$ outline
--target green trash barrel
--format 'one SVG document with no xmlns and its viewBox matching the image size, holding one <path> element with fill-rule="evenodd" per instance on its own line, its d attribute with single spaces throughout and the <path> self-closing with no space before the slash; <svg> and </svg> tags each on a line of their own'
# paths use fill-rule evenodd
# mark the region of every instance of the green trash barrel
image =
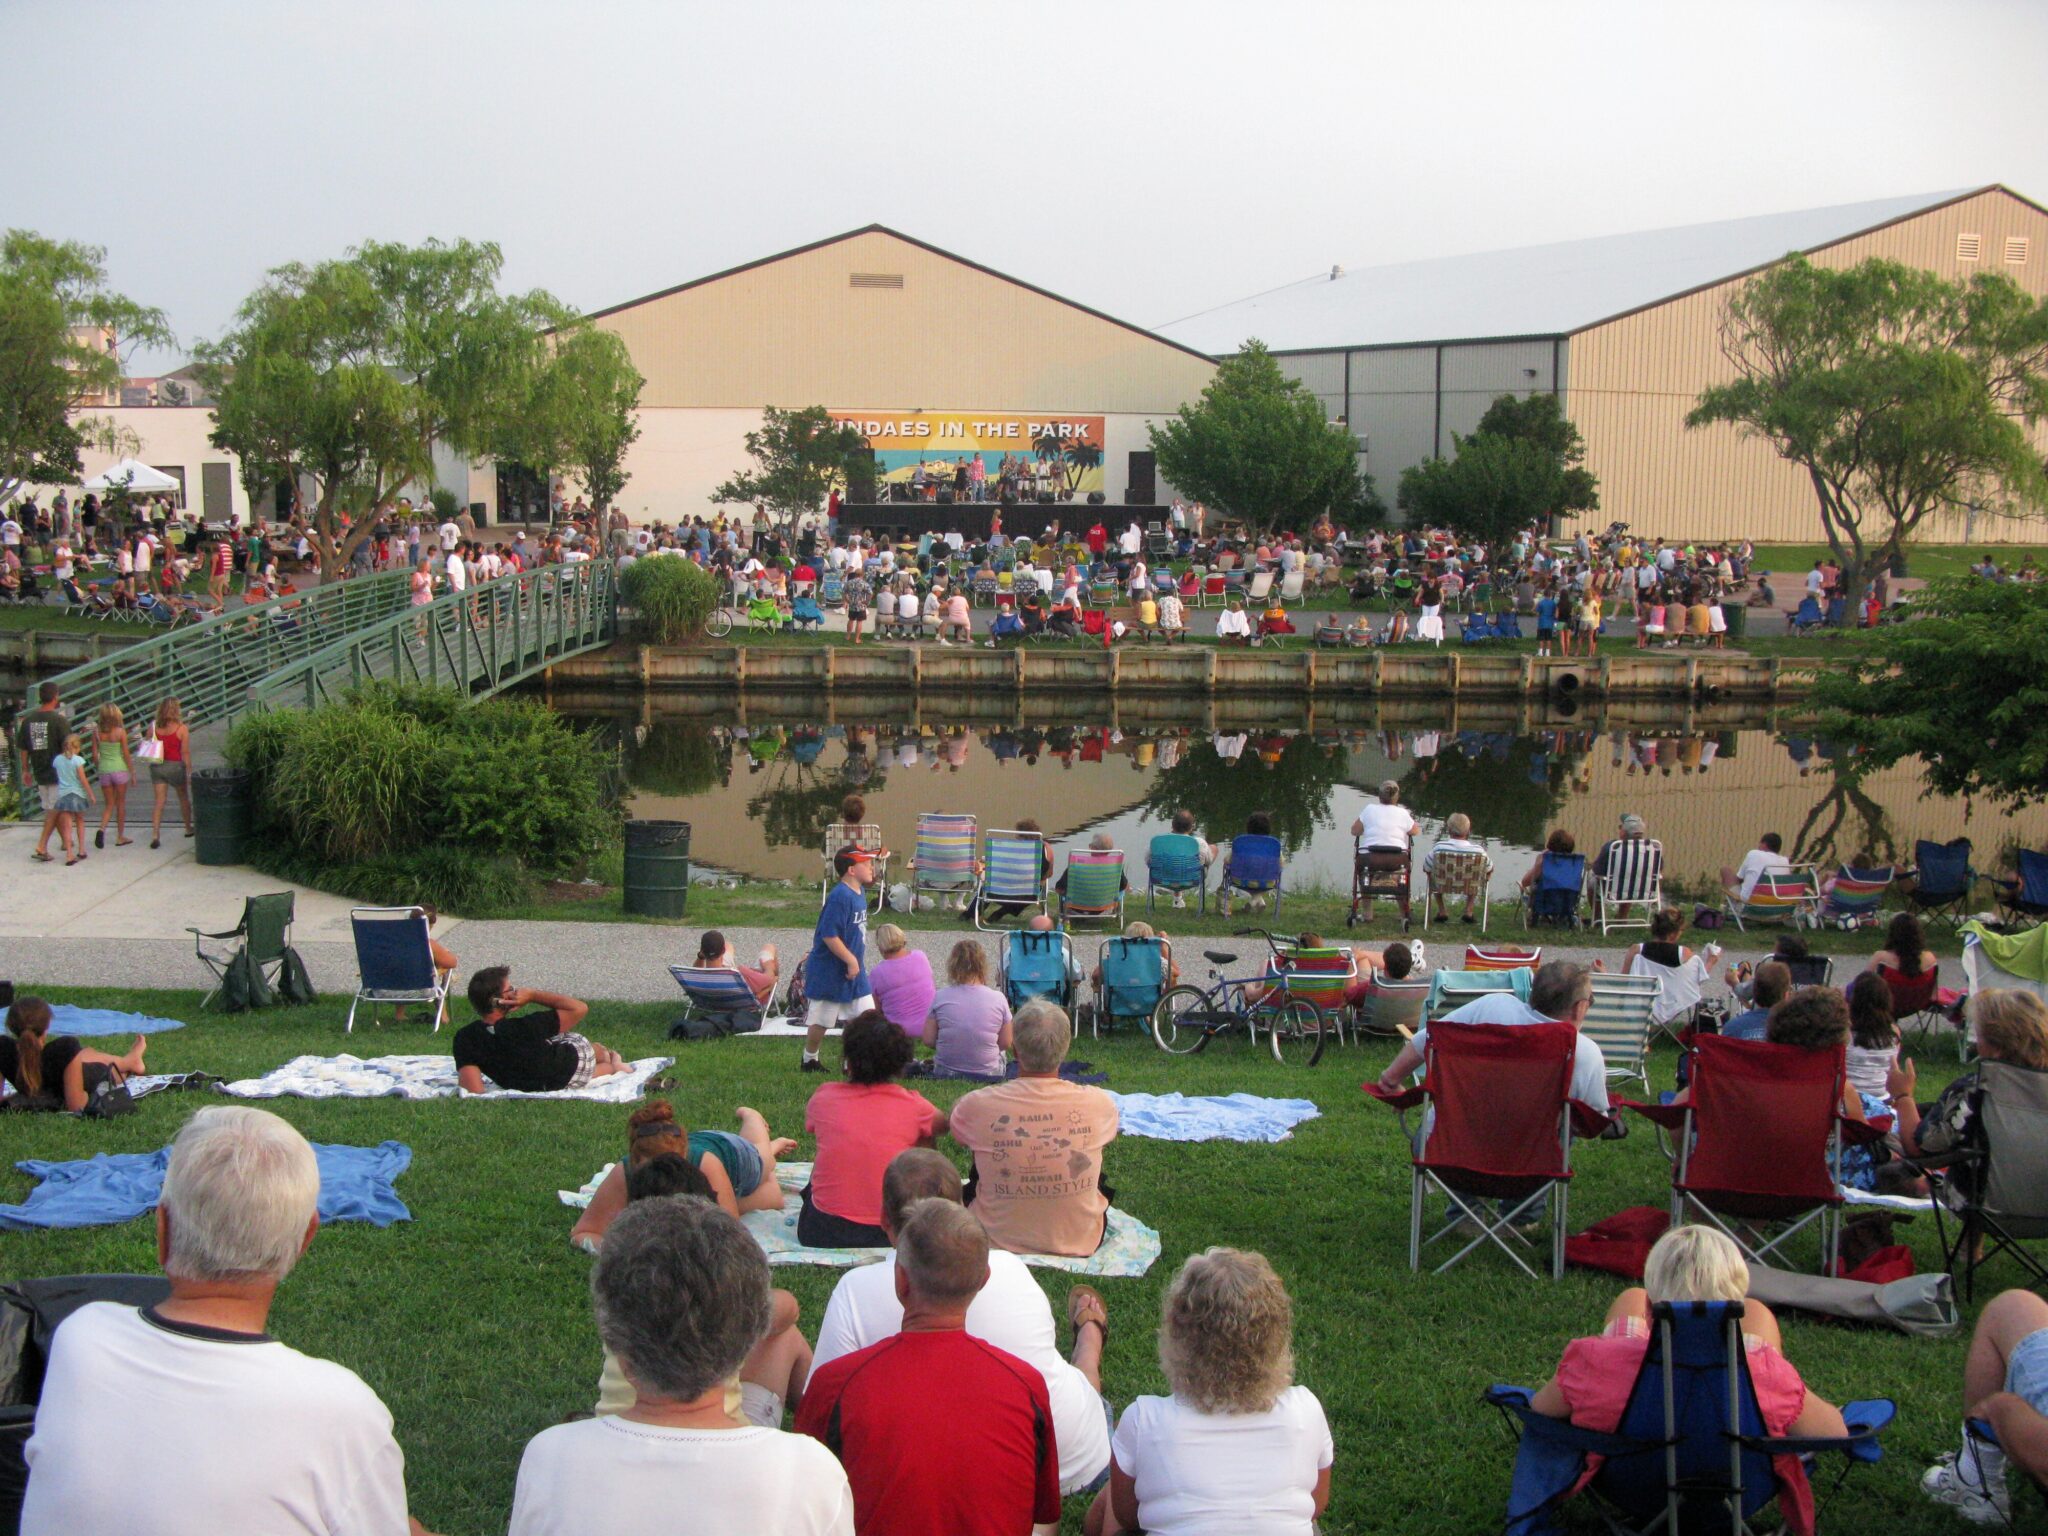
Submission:
<svg viewBox="0 0 2048 1536">
<path fill-rule="evenodd" d="M 1746 606 L 1736 602 L 1725 602 L 1720 604 L 1727 628 L 1727 633 L 1731 640 L 1740 640 L 1746 635 Z"/>
<path fill-rule="evenodd" d="M 191 785 L 195 825 L 195 857 L 197 864 L 212 866 L 237 865 L 246 863 L 245 848 L 251 833 L 252 810 L 250 776 L 246 771 L 234 768 L 206 768 L 192 774 Z"/>
<path fill-rule="evenodd" d="M 629 914 L 667 918 L 685 917 L 690 874 L 690 823 L 677 821 L 629 820 L 624 827 L 624 910 Z"/>
</svg>

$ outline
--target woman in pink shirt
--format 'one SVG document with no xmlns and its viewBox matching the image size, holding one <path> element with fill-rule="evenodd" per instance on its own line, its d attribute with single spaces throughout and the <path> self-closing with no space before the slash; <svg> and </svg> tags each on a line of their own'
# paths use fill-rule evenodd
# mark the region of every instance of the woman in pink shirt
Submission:
<svg viewBox="0 0 2048 1536">
<path fill-rule="evenodd" d="M 941 644 L 952 644 L 955 640 L 963 644 L 972 644 L 972 634 L 968 595 L 964 588 L 956 586 L 945 602 L 943 612 L 944 616 L 939 635 Z"/>
<path fill-rule="evenodd" d="M 702 937 L 694 966 L 733 969 L 745 979 L 758 1004 L 765 1009 L 774 992 L 779 975 L 779 964 L 774 946 L 764 944 L 759 957 L 759 969 L 739 964 L 726 938 L 717 930 L 707 930 Z"/>
<path fill-rule="evenodd" d="M 898 1081 L 914 1056 L 913 1041 L 877 1008 L 860 1015 L 845 1026 L 842 1049 L 846 1082 L 826 1082 L 812 1097 L 806 1109 L 805 1129 L 818 1139 L 811 1183 L 804 1191 L 796 1235 L 809 1247 L 891 1247 L 891 1241 L 880 1225 L 882 1180 L 888 1165 L 897 1153 L 914 1146 L 931 1146 L 950 1124 L 947 1114 Z"/>
</svg>

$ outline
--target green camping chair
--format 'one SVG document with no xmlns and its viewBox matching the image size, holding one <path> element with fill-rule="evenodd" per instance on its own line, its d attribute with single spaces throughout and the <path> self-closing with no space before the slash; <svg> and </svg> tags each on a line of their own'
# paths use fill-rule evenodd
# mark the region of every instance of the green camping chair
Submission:
<svg viewBox="0 0 2048 1536">
<path fill-rule="evenodd" d="M 247 1006 L 264 1006 L 270 1001 L 269 992 L 280 985 L 288 960 L 294 957 L 290 949 L 290 931 L 294 916 L 295 893 L 287 891 L 247 897 L 238 926 L 224 932 L 203 932 L 195 927 L 186 928 L 194 936 L 196 957 L 214 977 L 214 985 L 201 1004 L 202 1011 L 228 986 L 230 972 L 246 965 L 252 983 Z"/>
</svg>

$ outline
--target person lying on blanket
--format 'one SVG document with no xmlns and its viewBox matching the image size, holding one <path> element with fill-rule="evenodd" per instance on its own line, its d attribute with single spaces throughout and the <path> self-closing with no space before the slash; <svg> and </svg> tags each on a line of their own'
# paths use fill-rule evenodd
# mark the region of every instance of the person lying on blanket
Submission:
<svg viewBox="0 0 2048 1536">
<path fill-rule="evenodd" d="M 103 1081 L 117 1084 L 143 1073 L 147 1037 L 137 1034 L 127 1055 L 118 1057 L 85 1046 L 73 1035 L 49 1036 L 52 1014 L 51 1006 L 39 996 L 19 996 L 8 1010 L 7 1037 L 0 1037 L 0 1075 L 28 1106 L 83 1112 Z"/>
<path fill-rule="evenodd" d="M 794 1139 L 771 1137 L 767 1123 L 758 1111 L 742 1105 L 734 1111 L 740 1127 L 739 1134 L 714 1130 L 689 1130 L 677 1123 L 672 1105 L 655 1099 L 634 1110 L 628 1119 L 628 1157 L 608 1174 L 571 1230 L 571 1244 L 594 1253 L 613 1219 L 625 1205 L 630 1171 L 671 1152 L 684 1158 L 707 1178 L 710 1196 L 732 1216 L 755 1210 L 780 1210 L 784 1199 L 776 1178 L 776 1158 L 795 1149 Z"/>
<path fill-rule="evenodd" d="M 588 1004 L 571 997 L 509 985 L 510 967 L 494 966 L 477 971 L 468 982 L 468 999 L 478 1018 L 455 1033 L 452 1050 L 461 1089 L 480 1094 L 490 1086 L 517 1092 L 548 1092 L 585 1087 L 595 1079 L 623 1072 L 627 1065 L 617 1052 L 585 1038 L 576 1029 L 588 1013 Z M 514 1010 L 537 1004 L 533 1011 L 512 1017 Z"/>
</svg>

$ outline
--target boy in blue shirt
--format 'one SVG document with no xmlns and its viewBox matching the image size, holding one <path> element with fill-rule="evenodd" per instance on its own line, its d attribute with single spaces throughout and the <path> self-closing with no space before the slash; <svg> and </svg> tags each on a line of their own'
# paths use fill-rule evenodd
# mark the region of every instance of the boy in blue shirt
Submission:
<svg viewBox="0 0 2048 1536">
<path fill-rule="evenodd" d="M 819 915 L 804 971 L 807 1034 L 801 1061 L 802 1072 L 823 1072 L 820 1050 L 826 1031 L 875 1007 L 864 961 L 868 912 L 865 888 L 873 882 L 874 870 L 869 853 L 849 843 L 834 856 L 834 867 L 840 878 L 828 894 Z"/>
<path fill-rule="evenodd" d="M 1556 620 L 1557 602 L 1553 592 L 1546 587 L 1536 604 L 1537 656 L 1547 656 L 1551 655 Z"/>
</svg>

